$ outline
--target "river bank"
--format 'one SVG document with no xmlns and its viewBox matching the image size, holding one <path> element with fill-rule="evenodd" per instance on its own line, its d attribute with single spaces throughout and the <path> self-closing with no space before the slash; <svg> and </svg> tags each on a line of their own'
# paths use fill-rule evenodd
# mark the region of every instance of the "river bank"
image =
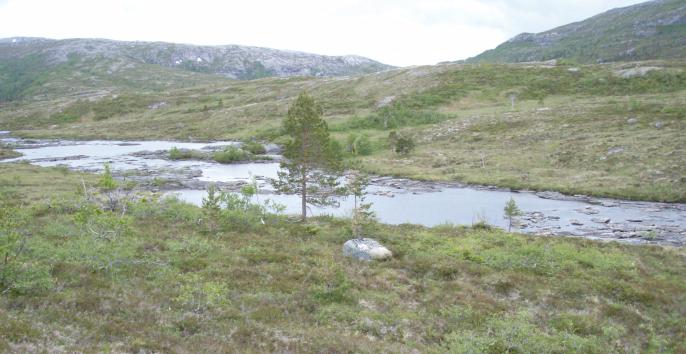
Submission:
<svg viewBox="0 0 686 354">
<path fill-rule="evenodd" d="M 538 235 L 580 237 L 636 244 L 658 244 L 680 246 L 686 245 L 686 204 L 643 202 L 591 197 L 579 195 L 570 196 L 555 192 L 514 191 L 496 187 L 467 185 L 455 182 L 430 182 L 373 175 L 367 195 L 380 222 L 394 224 L 411 223 L 433 226 L 444 224 L 471 224 L 483 222 L 502 228 L 508 226 L 501 209 L 509 198 L 515 199 L 525 213 L 515 224 L 516 231 Z M 96 173 L 102 170 L 105 163 L 109 164 L 117 178 L 135 182 L 138 189 L 166 194 L 176 194 L 185 201 L 200 204 L 208 184 L 214 184 L 223 191 L 237 191 L 253 179 L 259 183 L 260 199 L 271 199 L 285 206 L 286 213 L 297 213 L 299 204 L 298 196 L 275 194 L 269 183 L 279 170 L 277 160 L 244 161 L 232 164 L 222 164 L 205 160 L 170 160 L 168 150 L 175 148 L 207 152 L 236 145 L 234 142 L 192 143 L 160 141 L 98 141 L 28 140 L 6 137 L 3 141 L 24 154 L 21 158 L 5 160 L 9 162 L 25 161 L 42 166 L 65 166 L 71 169 Z M 350 216 L 351 199 L 339 198 L 340 207 L 312 208 L 312 214 L 319 215 Z"/>
</svg>

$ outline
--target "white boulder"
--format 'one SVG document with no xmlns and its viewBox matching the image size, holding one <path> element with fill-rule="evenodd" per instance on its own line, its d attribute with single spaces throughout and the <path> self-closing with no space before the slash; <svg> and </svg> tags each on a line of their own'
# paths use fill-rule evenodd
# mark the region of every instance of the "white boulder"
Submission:
<svg viewBox="0 0 686 354">
<path fill-rule="evenodd" d="M 364 260 L 366 261 L 387 259 L 392 257 L 392 252 L 375 240 L 368 238 L 359 238 L 357 239 L 352 239 L 345 242 L 343 246 L 343 252 L 344 256 L 351 257 L 360 260 Z"/>
</svg>

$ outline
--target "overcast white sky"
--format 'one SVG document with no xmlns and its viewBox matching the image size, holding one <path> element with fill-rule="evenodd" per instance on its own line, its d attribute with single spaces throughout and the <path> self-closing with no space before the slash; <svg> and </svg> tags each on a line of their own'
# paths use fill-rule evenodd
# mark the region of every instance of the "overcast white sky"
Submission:
<svg viewBox="0 0 686 354">
<path fill-rule="evenodd" d="M 491 48 L 521 32 L 538 32 L 589 17 L 609 9 L 639 3 L 644 0 L 365 0 L 253 0 L 249 1 L 189 0 L 0 0 L 0 38 L 19 36 L 33 36 L 53 38 L 94 37 L 121 40 L 161 41 L 210 45 L 237 44 L 296 50 L 329 55 L 357 54 L 397 66 L 432 64 L 442 61 L 464 59 Z"/>
</svg>

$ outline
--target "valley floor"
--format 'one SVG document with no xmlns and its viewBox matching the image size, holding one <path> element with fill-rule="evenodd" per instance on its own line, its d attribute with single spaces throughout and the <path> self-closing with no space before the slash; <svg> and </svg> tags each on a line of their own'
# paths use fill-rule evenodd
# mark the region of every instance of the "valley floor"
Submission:
<svg viewBox="0 0 686 354">
<path fill-rule="evenodd" d="M 457 181 L 469 184 L 488 185 L 515 189 L 552 190 L 571 195 L 578 194 L 622 199 L 668 202 L 686 202 L 686 146 L 683 136 L 685 129 L 683 116 L 686 108 L 686 91 L 676 93 L 637 95 L 629 99 L 621 97 L 551 97 L 544 103 L 529 101 L 520 102 L 515 110 L 500 105 L 464 109 L 462 104 L 440 108 L 447 120 L 435 124 L 408 126 L 398 130 L 401 134 L 413 137 L 417 146 L 416 150 L 406 156 L 396 154 L 387 147 L 389 130 L 351 128 L 348 119 L 331 121 L 333 135 L 343 146 L 350 135 L 370 137 L 371 150 L 369 156 L 357 156 L 364 162 L 362 167 L 370 173 L 436 181 Z M 169 125 L 183 119 L 164 116 L 159 119 L 112 119 L 105 122 L 83 123 L 48 129 L 35 128 L 12 132 L 18 136 L 34 138 L 111 139 L 176 139 L 187 141 L 191 133 L 196 140 L 229 139 L 248 140 L 274 129 L 279 124 L 268 120 L 259 123 L 261 131 L 230 128 L 218 136 L 216 126 L 233 123 L 212 120 L 190 123 L 177 132 Z"/>
<path fill-rule="evenodd" d="M 393 260 L 363 264 L 342 256 L 342 245 L 351 235 L 348 219 L 317 218 L 304 225 L 281 216 L 234 210 L 210 211 L 173 200 L 158 201 L 150 196 L 130 204 L 125 213 L 104 211 L 84 199 L 83 186 L 103 185 L 98 176 L 77 174 L 61 168 L 41 168 L 23 164 L 1 164 L 0 169 L 0 234 L 24 238 L 23 253 L 0 264 L 0 350 L 15 352 L 63 351 L 72 352 L 315 352 L 327 351 L 350 352 L 534 352 L 539 353 L 686 352 L 686 254 L 683 249 L 648 246 L 634 246 L 574 239 L 523 236 L 484 227 L 434 227 L 374 225 L 366 231 L 394 252 Z"/>
</svg>

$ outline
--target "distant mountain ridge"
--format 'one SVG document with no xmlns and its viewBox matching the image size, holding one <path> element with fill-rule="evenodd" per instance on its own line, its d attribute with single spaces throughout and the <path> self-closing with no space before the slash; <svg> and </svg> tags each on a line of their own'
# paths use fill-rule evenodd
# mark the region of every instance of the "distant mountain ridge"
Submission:
<svg viewBox="0 0 686 354">
<path fill-rule="evenodd" d="M 369 73 L 385 70 L 392 67 L 373 60 L 358 56 L 328 56 L 292 51 L 237 45 L 205 46 L 159 42 L 132 42 L 101 39 L 70 39 L 58 40 L 39 38 L 16 37 L 12 38 L 0 39 L 0 59 L 15 58 L 33 54 L 44 56 L 47 64 L 59 64 L 74 56 L 91 59 L 103 58 L 108 59 L 126 59 L 136 62 L 161 65 L 165 67 L 220 75 L 235 79 L 251 79 L 274 76 L 280 77 L 297 76 L 336 76 Z"/>
<path fill-rule="evenodd" d="M 51 95 L 62 95 L 66 93 L 93 92 L 97 95 L 123 90 L 143 91 L 147 90 L 158 91 L 230 79 L 248 80 L 270 77 L 312 76 L 316 77 L 349 76 L 380 72 L 394 67 L 359 56 L 329 56 L 274 49 L 233 45 L 217 46 L 203 46 L 157 42 L 126 42 L 103 39 L 71 39 L 59 40 L 40 38 L 17 37 L 0 39 L 0 103 L 20 100 L 25 98 L 42 99 Z"/>
<path fill-rule="evenodd" d="M 573 23 L 540 33 L 522 33 L 496 47 L 466 61 L 468 63 L 503 63 L 545 61 L 555 59 L 571 60 L 581 63 L 591 63 L 686 58 L 686 0 L 655 0 L 631 6 L 611 10 L 582 21 Z"/>
</svg>

